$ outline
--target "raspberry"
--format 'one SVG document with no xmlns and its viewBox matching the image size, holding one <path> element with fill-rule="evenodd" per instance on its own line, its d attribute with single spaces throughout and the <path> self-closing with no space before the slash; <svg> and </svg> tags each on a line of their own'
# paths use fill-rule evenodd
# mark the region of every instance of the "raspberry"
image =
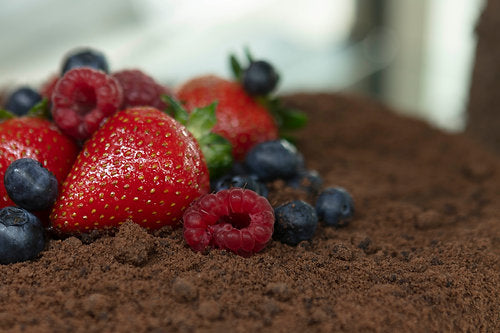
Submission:
<svg viewBox="0 0 500 333">
<path fill-rule="evenodd" d="M 47 98 L 50 101 L 55 87 L 59 79 L 59 75 L 52 75 L 43 83 L 40 89 L 40 94 L 43 98 Z"/>
<path fill-rule="evenodd" d="M 274 212 L 267 199 L 250 190 L 239 188 L 226 189 L 213 194 L 207 194 L 203 196 L 187 209 L 183 216 L 184 224 L 184 237 L 188 245 L 194 250 L 203 251 L 210 247 L 230 250 L 242 256 L 248 256 L 263 249 L 271 238 L 274 227 Z"/>
<path fill-rule="evenodd" d="M 123 96 L 121 87 L 117 80 L 101 71 L 88 68 L 83 67 L 70 70 L 57 82 L 52 95 L 52 110 L 53 119 L 63 132 L 72 137 L 78 140 L 84 140 L 90 137 L 93 132 L 98 129 L 103 120 L 118 110 L 122 103 Z"/>
<path fill-rule="evenodd" d="M 139 70 L 131 69 L 133 70 L 124 70 L 117 72 L 111 75 L 122 85 L 124 96 L 124 108 L 139 106 L 151 106 L 163 111 L 166 107 L 166 103 L 161 100 L 161 95 L 166 94 L 170 95 L 170 91 L 165 87 L 159 84 L 152 78 Z"/>
</svg>

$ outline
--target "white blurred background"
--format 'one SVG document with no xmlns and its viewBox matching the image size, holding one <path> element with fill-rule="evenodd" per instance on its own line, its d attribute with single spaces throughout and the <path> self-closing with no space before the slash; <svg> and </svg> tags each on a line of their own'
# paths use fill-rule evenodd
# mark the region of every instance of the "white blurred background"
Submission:
<svg viewBox="0 0 500 333">
<path fill-rule="evenodd" d="M 44 0 L 0 0 L 0 87 L 27 84 L 36 87 L 59 70 L 63 54 L 76 47 L 89 46 L 102 50 L 108 57 L 111 69 L 140 68 L 161 82 L 174 86 L 196 75 L 211 73 L 229 77 L 228 54 L 233 52 L 243 56 L 242 48 L 248 45 L 256 57 L 271 60 L 281 73 L 280 93 L 299 91 L 351 91 L 373 96 L 408 114 L 425 119 L 436 126 L 451 131 L 461 131 L 464 127 L 464 116 L 475 47 L 474 28 L 485 0 L 189 0 L 185 1 L 163 0 Z"/>
</svg>

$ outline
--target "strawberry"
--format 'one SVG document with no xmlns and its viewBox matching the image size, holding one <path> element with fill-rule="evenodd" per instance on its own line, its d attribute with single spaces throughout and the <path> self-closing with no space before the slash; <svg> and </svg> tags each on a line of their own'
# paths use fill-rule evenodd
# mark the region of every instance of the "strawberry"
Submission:
<svg viewBox="0 0 500 333">
<path fill-rule="evenodd" d="M 8 166 L 15 160 L 26 157 L 36 159 L 46 168 L 54 174 L 60 184 L 62 184 L 74 161 L 78 152 L 78 148 L 72 140 L 61 133 L 57 127 L 51 122 L 45 119 L 35 117 L 26 116 L 18 118 L 11 118 L 0 123 L 0 208 L 13 205 L 15 204 L 8 198 L 4 185 L 4 175 Z"/>
<path fill-rule="evenodd" d="M 134 107 L 117 112 L 86 142 L 66 180 L 50 216 L 52 225 L 57 232 L 69 234 L 76 234 L 94 229 L 105 229 L 115 227 L 129 220 L 133 221 L 148 229 L 157 229 L 166 225 L 174 225 L 178 223 L 184 211 L 191 202 L 209 191 L 209 176 L 203 155 L 197 142 L 184 126 L 169 116 L 152 107 Z"/>
<path fill-rule="evenodd" d="M 177 92 L 178 99 L 185 104 L 186 108 L 190 111 L 196 107 L 203 107 L 208 105 L 215 101 L 217 105 L 216 113 L 217 121 L 212 131 L 222 136 L 228 140 L 233 146 L 233 155 L 235 159 L 242 160 L 247 152 L 256 144 L 261 142 L 278 139 L 278 128 L 273 118 L 266 108 L 262 106 L 248 94 L 244 90 L 240 83 L 226 80 L 215 76 L 203 76 L 191 80 L 181 86 Z"/>
</svg>

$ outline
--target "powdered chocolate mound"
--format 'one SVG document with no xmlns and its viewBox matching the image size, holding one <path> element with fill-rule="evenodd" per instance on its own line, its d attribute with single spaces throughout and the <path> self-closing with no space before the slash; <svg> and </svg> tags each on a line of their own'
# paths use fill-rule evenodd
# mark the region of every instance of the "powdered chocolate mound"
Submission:
<svg viewBox="0 0 500 333">
<path fill-rule="evenodd" d="M 500 200 L 500 158 L 491 155 L 461 136 L 444 134 L 420 122 L 395 115 L 384 107 L 372 101 L 350 97 L 324 94 L 289 96 L 286 102 L 307 112 L 310 118 L 309 126 L 298 134 L 298 147 L 305 156 L 308 166 L 319 171 L 326 186 L 335 185 L 344 187 L 352 193 L 356 206 L 356 216 L 346 228 L 336 229 L 320 225 L 312 241 L 293 247 L 274 242 L 261 253 L 246 259 L 224 251 L 214 250 L 205 255 L 193 252 L 185 246 L 180 229 L 169 229 L 150 235 L 127 223 L 114 237 L 104 236 L 86 244 L 75 238 L 49 241 L 48 248 L 36 261 L 0 267 L 0 329 L 8 331 L 61 332 L 105 332 L 109 331 L 146 332 L 241 332 L 254 331 L 269 332 L 392 331 L 396 332 L 479 331 L 500 331 L 500 210 L 497 205 Z M 275 205 L 290 199 L 295 193 L 279 183 L 273 185 L 272 201 Z"/>
</svg>

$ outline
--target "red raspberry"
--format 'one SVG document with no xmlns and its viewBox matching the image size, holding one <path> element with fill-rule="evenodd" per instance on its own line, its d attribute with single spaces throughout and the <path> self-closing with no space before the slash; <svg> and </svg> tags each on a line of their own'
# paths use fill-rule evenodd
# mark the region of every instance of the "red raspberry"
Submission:
<svg viewBox="0 0 500 333">
<path fill-rule="evenodd" d="M 39 93 L 43 98 L 47 98 L 50 101 L 55 87 L 59 79 L 59 75 L 52 75 L 43 83 Z"/>
<path fill-rule="evenodd" d="M 124 97 L 124 108 L 139 106 L 151 106 L 163 111 L 166 107 L 166 103 L 162 101 L 161 97 L 164 93 L 170 95 L 171 93 L 167 88 L 159 84 L 152 78 L 139 70 L 131 69 L 133 70 L 122 70 L 111 75 L 119 81 L 123 89 Z"/>
<path fill-rule="evenodd" d="M 207 194 L 198 199 L 194 204 L 187 209 L 183 216 L 184 226 L 184 237 L 187 243 L 193 250 L 202 251 L 210 247 L 230 250 L 242 256 L 248 256 L 263 249 L 271 238 L 274 227 L 274 211 L 267 199 L 248 189 L 236 188 L 226 189 L 213 194 Z"/>
<path fill-rule="evenodd" d="M 58 80 L 52 95 L 52 115 L 55 122 L 64 133 L 78 140 L 84 140 L 90 137 L 92 133 L 98 129 L 104 119 L 116 112 L 122 103 L 123 96 L 121 87 L 117 80 L 101 71 L 83 67 L 79 67 L 66 72 L 64 76 Z"/>
</svg>

